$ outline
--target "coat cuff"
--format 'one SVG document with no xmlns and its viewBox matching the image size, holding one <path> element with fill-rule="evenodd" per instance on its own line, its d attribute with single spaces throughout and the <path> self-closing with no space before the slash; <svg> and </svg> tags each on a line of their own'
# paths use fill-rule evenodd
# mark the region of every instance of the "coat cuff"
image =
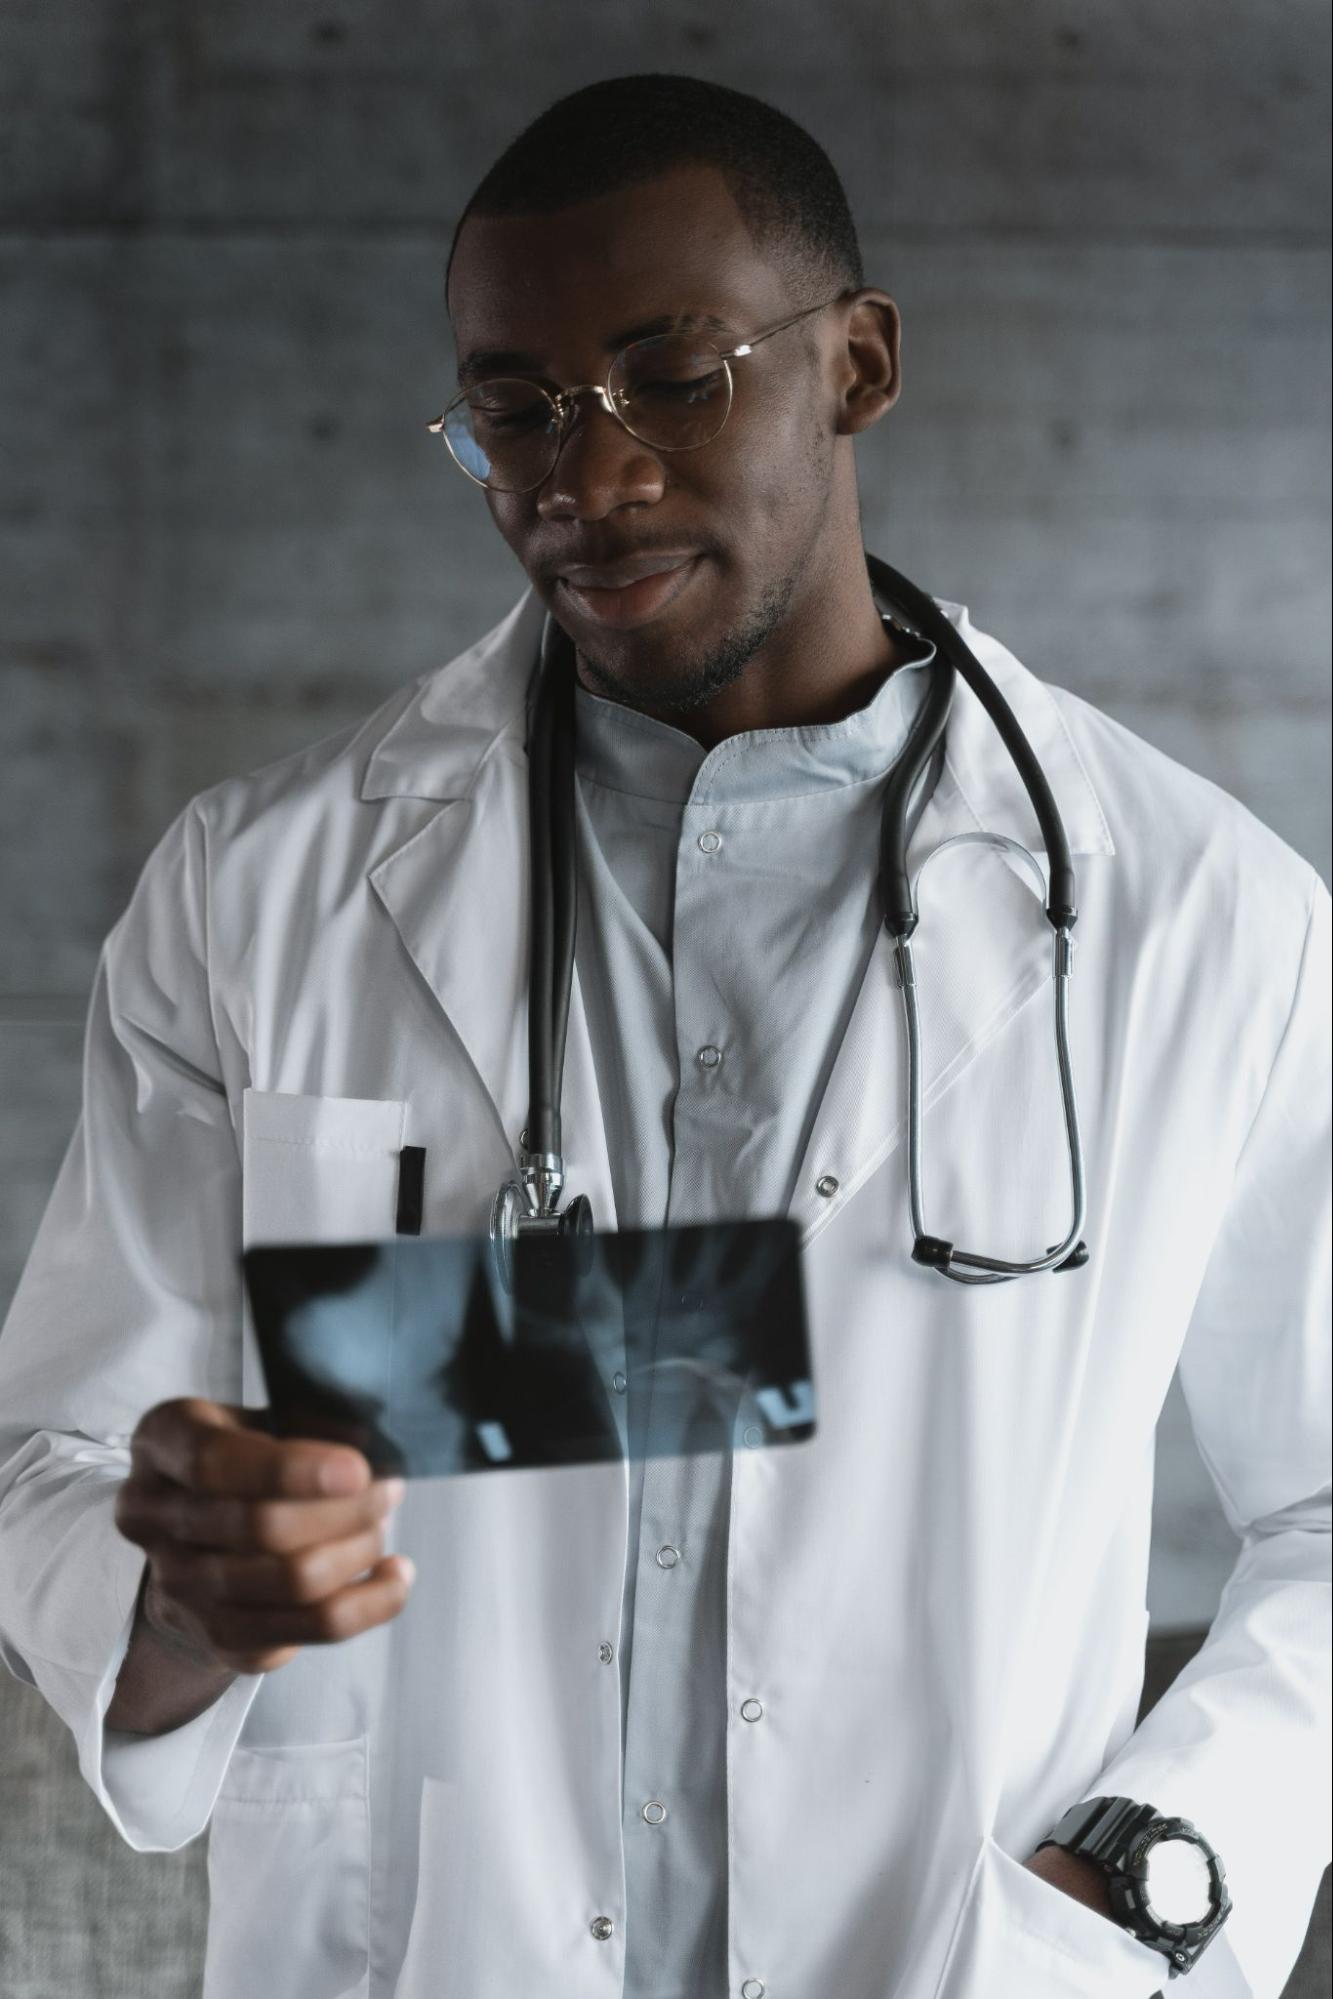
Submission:
<svg viewBox="0 0 1333 1999">
<path fill-rule="evenodd" d="M 81 1772 L 123 1839 L 137 1851 L 174 1851 L 198 1836 L 207 1826 L 232 1754 L 264 1676 L 240 1674 L 208 1708 L 181 1726 L 151 1737 L 105 1727 L 104 1719 L 130 1639 L 143 1561 L 141 1556 L 129 1601 L 130 1608 L 106 1672 L 93 1691 L 78 1749 Z"/>
<path fill-rule="evenodd" d="M 80 1752 L 80 1768 L 120 1835 L 135 1851 L 174 1851 L 198 1836 L 207 1826 L 231 1756 L 256 1690 L 256 1682 L 234 1682 L 207 1711 L 175 1730 L 150 1738 L 95 1726 Z"/>
<path fill-rule="evenodd" d="M 7 1635 L 2 1657 L 16 1676 L 36 1686 L 72 1734 L 82 1775 L 124 1841 L 136 1851 L 175 1851 L 206 1827 L 235 1745 L 263 1675 L 240 1675 L 201 1715 L 171 1731 L 150 1737 L 105 1728 L 104 1720 L 130 1640 L 146 1555 L 117 1530 L 111 1509 L 116 1481 L 85 1474 L 7 1525 L 11 1562 L 25 1571 L 27 1618 Z"/>
</svg>

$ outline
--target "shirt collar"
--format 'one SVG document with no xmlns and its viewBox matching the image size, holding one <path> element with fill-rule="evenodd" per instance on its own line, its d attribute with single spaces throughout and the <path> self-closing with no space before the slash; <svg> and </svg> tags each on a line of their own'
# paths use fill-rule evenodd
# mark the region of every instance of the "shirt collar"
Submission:
<svg viewBox="0 0 1333 1999">
<path fill-rule="evenodd" d="M 835 790 L 883 775 L 898 757 L 924 693 L 926 671 L 936 652 L 930 642 L 912 640 L 913 656 L 884 678 L 870 700 L 855 712 L 834 722 L 749 731 L 729 738 L 708 751 L 683 729 L 576 685 L 577 767 L 580 775 L 616 792 L 673 803 L 747 804 Z"/>
<path fill-rule="evenodd" d="M 401 796 L 458 801 L 476 795 L 488 766 L 498 757 L 525 767 L 526 705 L 546 612 L 530 587 L 501 622 L 462 654 L 408 688 L 400 690 L 366 723 L 361 737 L 368 750 L 359 795 L 369 800 Z M 1114 855 L 1115 848 L 1101 802 L 1065 716 L 1072 699 L 1041 682 L 998 641 L 972 624 L 967 607 L 938 598 L 939 607 L 990 673 L 1016 715 L 1055 795 L 1073 854 Z M 974 825 L 1021 838 L 1035 853 L 1044 851 L 1035 817 L 1022 782 L 978 698 L 961 682 L 957 687 L 946 735 L 946 763 Z"/>
</svg>

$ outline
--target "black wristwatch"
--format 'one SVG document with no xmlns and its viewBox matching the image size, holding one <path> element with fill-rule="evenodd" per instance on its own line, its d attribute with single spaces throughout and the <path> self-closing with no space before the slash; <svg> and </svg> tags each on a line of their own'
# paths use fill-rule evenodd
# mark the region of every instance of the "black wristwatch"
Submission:
<svg viewBox="0 0 1333 1999">
<path fill-rule="evenodd" d="M 1169 1978 L 1189 1972 L 1232 1910 L 1221 1859 L 1188 1819 L 1160 1816 L 1154 1807 L 1121 1797 L 1099 1797 L 1071 1806 L 1039 1846 L 1055 1845 L 1098 1864 L 1107 1875 L 1113 1918 L 1167 1960 Z"/>
</svg>

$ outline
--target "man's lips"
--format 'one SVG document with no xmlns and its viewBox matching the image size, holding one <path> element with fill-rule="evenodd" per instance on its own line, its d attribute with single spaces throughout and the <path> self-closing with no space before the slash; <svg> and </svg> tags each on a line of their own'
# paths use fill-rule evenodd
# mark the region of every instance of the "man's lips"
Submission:
<svg viewBox="0 0 1333 1999">
<path fill-rule="evenodd" d="M 560 578 L 579 588 L 618 589 L 652 574 L 665 573 L 691 560 L 697 552 L 690 550 L 646 551 L 605 564 L 571 565 L 559 573 Z"/>
<path fill-rule="evenodd" d="M 558 577 L 558 587 L 578 614 L 597 623 L 622 629 L 645 623 L 686 589 L 700 559 L 695 553 L 661 553 L 632 558 L 613 565 L 576 567 Z"/>
</svg>

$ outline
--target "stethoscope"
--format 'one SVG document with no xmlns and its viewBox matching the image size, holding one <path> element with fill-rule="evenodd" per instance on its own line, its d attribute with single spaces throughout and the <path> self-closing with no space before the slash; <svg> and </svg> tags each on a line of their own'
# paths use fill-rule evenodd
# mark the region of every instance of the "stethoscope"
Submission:
<svg viewBox="0 0 1333 1999">
<path fill-rule="evenodd" d="M 893 939 L 906 1026 L 908 1101 L 908 1165 L 914 1261 L 962 1284 L 991 1284 L 1046 1270 L 1074 1269 L 1086 1263 L 1084 1169 L 1068 1039 L 1068 992 L 1076 917 L 1074 872 L 1063 824 L 1044 774 L 1006 698 L 932 599 L 890 566 L 866 553 L 872 592 L 879 609 L 936 647 L 927 693 L 886 785 L 882 811 L 879 886 L 885 924 Z M 1029 1261 L 1013 1261 L 966 1251 L 926 1230 L 922 1189 L 921 1035 L 911 937 L 919 922 L 917 888 L 925 868 L 948 846 L 989 845 L 1015 857 L 1033 872 L 1054 934 L 1053 968 L 1055 1035 L 1069 1159 L 1073 1218 L 1063 1242 Z M 519 1178 L 503 1182 L 492 1205 L 490 1240 L 507 1268 L 519 1238 L 591 1235 L 594 1224 L 587 1195 L 577 1195 L 561 1208 L 564 1179 L 561 1126 L 561 1091 L 574 967 L 578 876 L 575 837 L 575 675 L 573 643 L 548 614 L 544 627 L 529 729 L 531 896 L 529 1015 L 529 1115 L 518 1156 Z M 1049 886 L 1034 855 L 1009 836 L 979 831 L 957 834 L 933 849 L 910 882 L 906 862 L 910 804 L 922 773 L 943 754 L 943 737 L 959 672 L 991 718 L 1028 792 L 1044 839 L 1049 865 Z"/>
</svg>

